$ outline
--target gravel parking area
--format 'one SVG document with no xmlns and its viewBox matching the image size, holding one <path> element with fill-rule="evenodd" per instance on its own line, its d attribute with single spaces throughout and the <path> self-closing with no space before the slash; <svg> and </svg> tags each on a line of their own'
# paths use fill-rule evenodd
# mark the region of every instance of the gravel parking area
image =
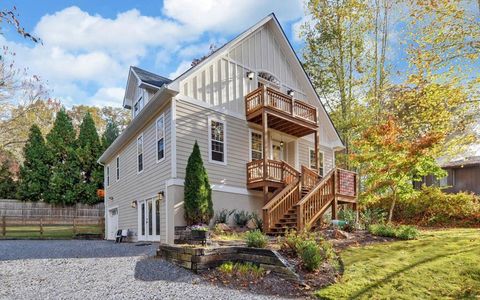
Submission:
<svg viewBox="0 0 480 300">
<path fill-rule="evenodd" d="M 199 276 L 162 260 L 153 258 L 157 245 L 137 246 L 133 244 L 117 244 L 107 241 L 44 241 L 4 240 L 0 243 L 0 299 L 187 299 L 274 299 L 270 297 L 251 294 L 241 291 L 220 288 L 203 282 Z"/>
</svg>

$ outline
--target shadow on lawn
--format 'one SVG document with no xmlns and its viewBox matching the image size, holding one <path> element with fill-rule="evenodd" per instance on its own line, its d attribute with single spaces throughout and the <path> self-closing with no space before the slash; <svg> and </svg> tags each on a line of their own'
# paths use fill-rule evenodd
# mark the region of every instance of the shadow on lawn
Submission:
<svg viewBox="0 0 480 300">
<path fill-rule="evenodd" d="M 426 264 L 439 259 L 463 253 L 470 252 L 477 249 L 473 247 L 464 250 L 446 254 L 442 255 L 437 255 L 433 257 L 427 258 L 419 261 L 406 267 L 392 273 L 379 280 L 357 292 L 350 296 L 349 299 L 356 299 L 361 297 L 373 289 L 389 281 L 399 274 L 406 272 L 419 266 L 419 265 Z"/>
</svg>

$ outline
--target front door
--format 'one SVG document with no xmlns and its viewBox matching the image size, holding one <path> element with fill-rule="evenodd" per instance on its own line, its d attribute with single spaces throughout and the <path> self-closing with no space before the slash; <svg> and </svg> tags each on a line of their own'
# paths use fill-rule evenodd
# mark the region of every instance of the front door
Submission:
<svg viewBox="0 0 480 300">
<path fill-rule="evenodd" d="M 141 202 L 140 200 L 138 222 L 139 220 L 139 240 L 148 241 L 158 241 L 160 236 L 160 212 L 159 201 L 156 199 L 148 199 Z"/>
<path fill-rule="evenodd" d="M 285 152 L 285 145 L 281 145 L 283 144 L 279 141 L 274 141 L 276 140 L 272 141 L 272 159 L 278 161 L 285 160 L 286 157 Z"/>
</svg>

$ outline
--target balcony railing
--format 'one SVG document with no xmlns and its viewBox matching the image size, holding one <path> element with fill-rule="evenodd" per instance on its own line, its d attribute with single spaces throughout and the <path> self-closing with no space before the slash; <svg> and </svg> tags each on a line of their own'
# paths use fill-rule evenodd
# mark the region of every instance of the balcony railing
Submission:
<svg viewBox="0 0 480 300">
<path fill-rule="evenodd" d="M 245 97 L 246 105 L 246 115 L 248 115 L 263 107 L 269 108 L 273 110 L 281 112 L 296 118 L 299 118 L 303 120 L 316 125 L 317 123 L 317 112 L 315 107 L 301 101 L 293 99 L 294 98 L 268 87 L 260 87 L 250 93 Z"/>
<path fill-rule="evenodd" d="M 300 173 L 294 168 L 287 163 L 283 161 L 267 160 L 267 172 L 265 175 L 264 168 L 264 160 L 255 160 L 247 163 L 247 184 L 250 184 L 262 181 L 271 181 L 278 182 L 286 184 L 290 184 L 300 177 Z"/>
</svg>

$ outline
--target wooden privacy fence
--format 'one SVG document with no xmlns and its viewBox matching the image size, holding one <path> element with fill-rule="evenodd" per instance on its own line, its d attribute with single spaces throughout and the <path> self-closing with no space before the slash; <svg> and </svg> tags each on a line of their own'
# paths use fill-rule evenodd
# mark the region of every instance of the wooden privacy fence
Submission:
<svg viewBox="0 0 480 300">
<path fill-rule="evenodd" d="M 103 238 L 104 228 L 104 218 L 84 218 L 74 217 L 52 218 L 46 218 L 32 217 L 28 218 L 20 217 L 12 217 L 2 216 L 0 219 L 0 237 L 38 237 L 42 238 L 46 237 L 57 238 L 66 238 L 73 237 L 80 234 L 96 234 Z"/>
<path fill-rule="evenodd" d="M 16 200 L 0 199 L 0 237 L 11 237 L 15 238 L 28 237 L 35 237 L 68 238 L 80 234 L 90 233 L 103 235 L 104 229 L 104 204 L 100 203 L 92 206 L 83 204 L 77 204 L 73 206 L 56 206 L 41 202 L 24 202 Z"/>
<path fill-rule="evenodd" d="M 104 203 L 99 203 L 94 205 L 78 204 L 71 206 L 57 206 L 42 202 L 24 202 L 16 200 L 0 199 L 0 217 L 5 216 L 9 217 L 38 218 L 71 218 L 75 217 L 82 218 L 104 218 Z"/>
</svg>

